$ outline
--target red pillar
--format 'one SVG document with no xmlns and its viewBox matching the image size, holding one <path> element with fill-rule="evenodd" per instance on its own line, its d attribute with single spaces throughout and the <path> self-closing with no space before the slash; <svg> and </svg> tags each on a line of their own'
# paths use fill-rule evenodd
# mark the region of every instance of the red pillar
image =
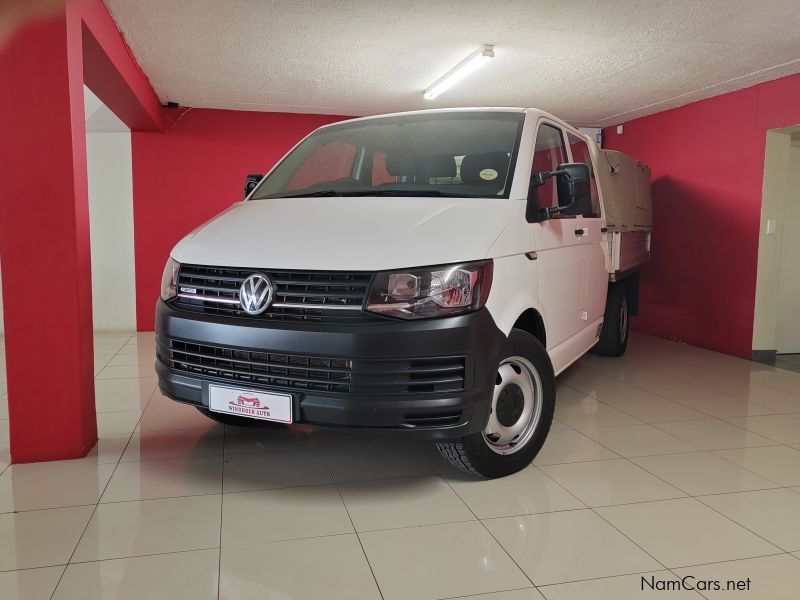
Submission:
<svg viewBox="0 0 800 600">
<path fill-rule="evenodd" d="M 83 89 L 82 20 L 73 12 L 24 27 L 0 52 L 0 235 L 10 428 L 11 458 L 16 463 L 84 457 L 97 440 L 94 399 L 91 283 Z"/>
</svg>

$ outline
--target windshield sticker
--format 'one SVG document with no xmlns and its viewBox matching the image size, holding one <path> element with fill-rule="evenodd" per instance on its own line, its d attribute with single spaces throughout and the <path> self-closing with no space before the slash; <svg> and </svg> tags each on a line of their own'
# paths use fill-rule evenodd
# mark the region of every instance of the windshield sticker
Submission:
<svg viewBox="0 0 800 600">
<path fill-rule="evenodd" d="M 497 178 L 499 174 L 496 170 L 489 168 L 480 171 L 479 175 L 481 179 L 487 181 L 491 181 Z"/>
</svg>

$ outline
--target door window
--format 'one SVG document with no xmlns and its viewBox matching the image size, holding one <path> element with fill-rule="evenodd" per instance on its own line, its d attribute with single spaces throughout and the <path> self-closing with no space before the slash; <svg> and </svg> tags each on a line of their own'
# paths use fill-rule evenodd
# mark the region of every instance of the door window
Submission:
<svg viewBox="0 0 800 600">
<path fill-rule="evenodd" d="M 539 126 L 534 153 L 532 173 L 550 172 L 556 170 L 558 165 L 568 162 L 563 137 L 560 129 L 552 125 L 543 124 Z M 556 178 L 549 178 L 543 184 L 532 189 L 533 199 L 538 209 L 558 206 Z"/>
<path fill-rule="evenodd" d="M 591 200 L 589 212 L 583 215 L 584 217 L 595 218 L 601 218 L 601 213 L 598 192 L 594 169 L 590 153 L 589 147 L 586 141 L 571 133 L 567 132 L 570 148 L 574 162 L 579 163 L 585 163 L 589 169 L 590 173 L 590 188 Z"/>
</svg>

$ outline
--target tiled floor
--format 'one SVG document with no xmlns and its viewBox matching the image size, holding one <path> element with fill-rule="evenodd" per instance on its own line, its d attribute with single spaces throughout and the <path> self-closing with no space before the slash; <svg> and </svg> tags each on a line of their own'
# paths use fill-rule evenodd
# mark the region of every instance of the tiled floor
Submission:
<svg viewBox="0 0 800 600">
<path fill-rule="evenodd" d="M 780 368 L 797 372 L 800 372 L 800 354 L 780 354 L 775 357 L 775 366 Z"/>
<path fill-rule="evenodd" d="M 228 428 L 213 423 L 192 409 L 161 397 L 156 388 L 152 334 L 98 334 L 95 340 L 99 445 L 85 460 L 9 466 L 5 371 L 0 369 L 0 599 L 78 599 L 341 599 L 621 600 L 659 596 L 647 586 L 671 586 L 686 574 L 700 580 L 749 580 L 749 591 L 674 591 L 664 597 L 794 599 L 800 594 L 800 374 L 638 335 L 623 359 L 583 358 L 559 379 L 559 399 L 553 431 L 534 465 L 514 476 L 494 481 L 476 481 L 451 471 L 428 445 L 302 429 Z"/>
</svg>

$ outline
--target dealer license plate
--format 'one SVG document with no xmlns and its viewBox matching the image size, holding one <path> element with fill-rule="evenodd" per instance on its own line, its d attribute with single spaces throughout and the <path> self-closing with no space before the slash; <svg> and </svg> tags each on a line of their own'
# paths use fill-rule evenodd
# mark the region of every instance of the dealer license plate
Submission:
<svg viewBox="0 0 800 600">
<path fill-rule="evenodd" d="M 287 394 L 280 394 L 214 385 L 209 385 L 209 407 L 212 411 L 263 420 L 287 423 L 292 423 L 292 396 Z"/>
</svg>

